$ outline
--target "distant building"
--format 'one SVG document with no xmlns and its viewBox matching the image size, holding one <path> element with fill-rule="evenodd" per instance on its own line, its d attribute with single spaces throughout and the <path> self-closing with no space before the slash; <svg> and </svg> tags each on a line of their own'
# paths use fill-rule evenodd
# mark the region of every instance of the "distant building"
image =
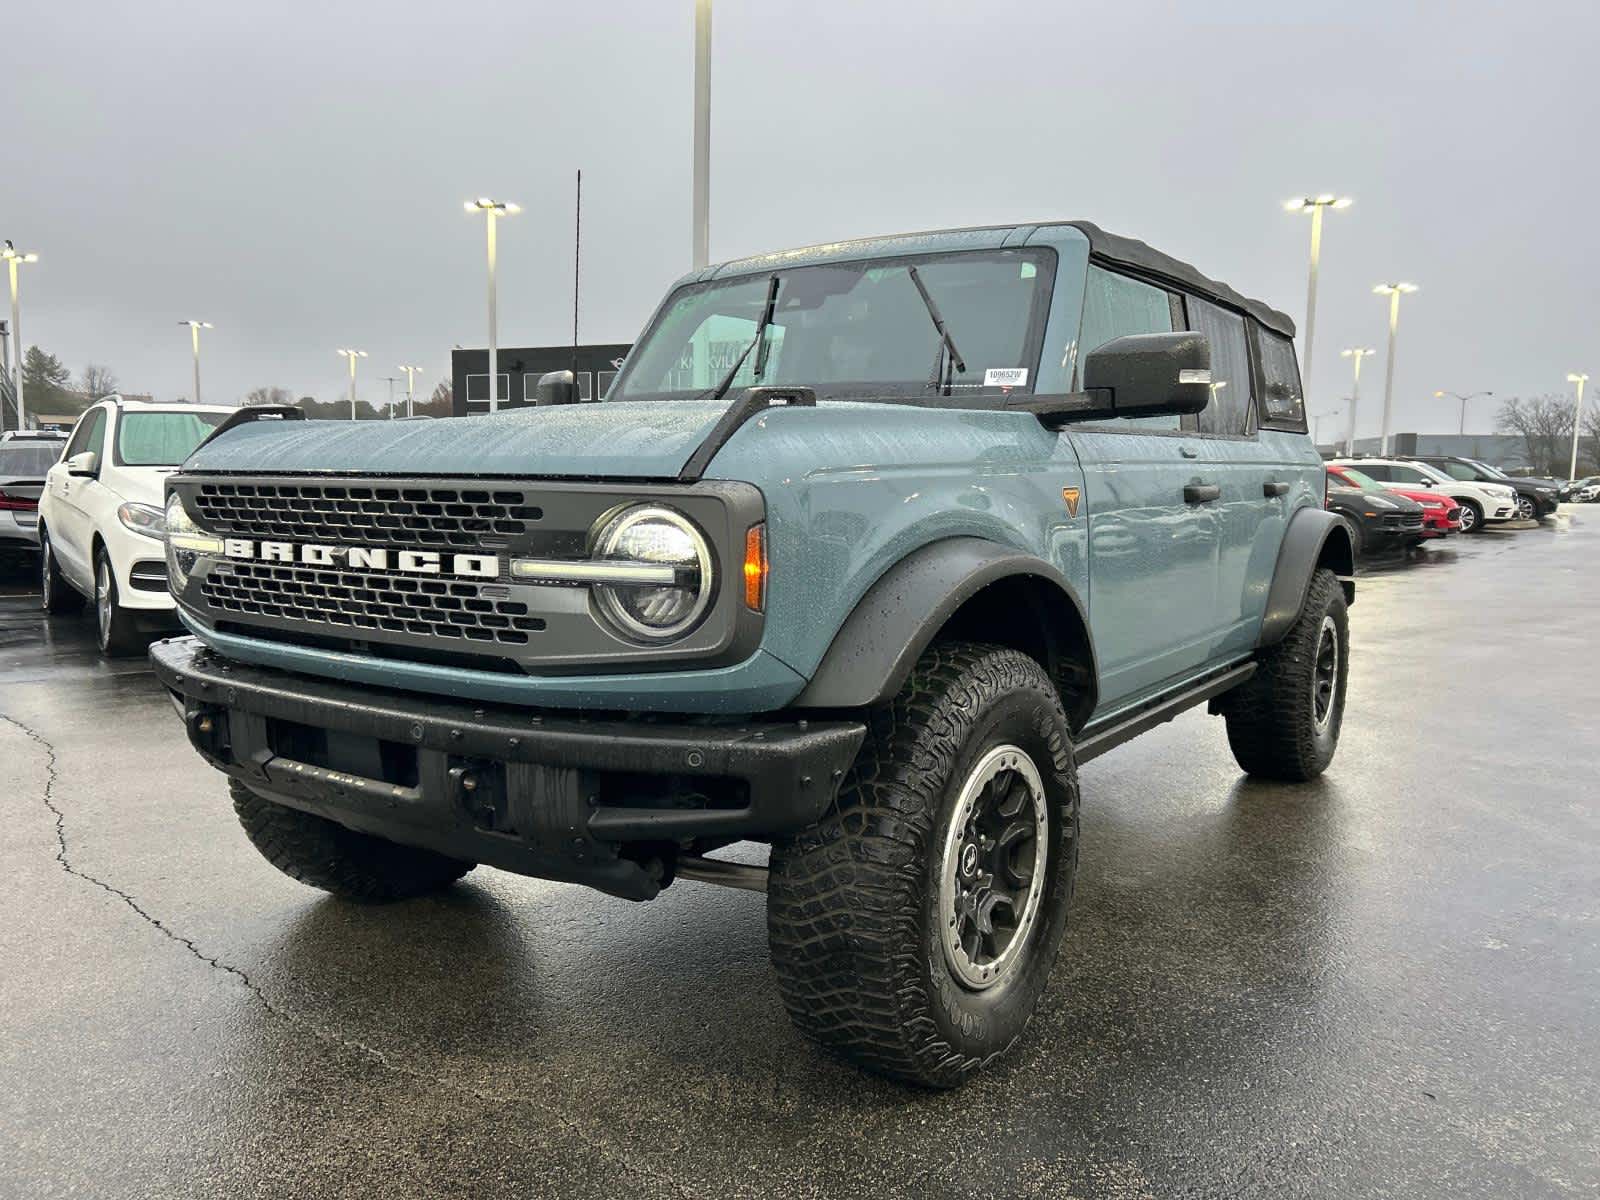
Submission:
<svg viewBox="0 0 1600 1200">
<path fill-rule="evenodd" d="M 1390 438 L 1390 453 L 1402 455 L 1448 455 L 1475 459 L 1509 472 L 1530 469 L 1524 437 L 1517 434 L 1424 434 L 1408 432 L 1392 434 Z M 1357 454 L 1376 455 L 1380 454 L 1381 438 L 1356 438 L 1355 446 Z M 1327 453 L 1342 448 L 1342 440 L 1335 446 L 1318 447 Z"/>
<path fill-rule="evenodd" d="M 531 406 L 539 376 L 551 371 L 574 370 L 581 400 L 602 399 L 631 347 L 627 344 L 593 344 L 555 347 L 503 347 L 498 350 L 500 408 Z M 452 416 L 489 412 L 488 348 L 457 349 L 452 353 Z"/>
</svg>

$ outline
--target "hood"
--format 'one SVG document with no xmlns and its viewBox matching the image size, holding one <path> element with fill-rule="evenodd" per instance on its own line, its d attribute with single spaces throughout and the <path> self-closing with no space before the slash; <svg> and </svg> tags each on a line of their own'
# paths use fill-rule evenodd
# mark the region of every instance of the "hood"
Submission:
<svg viewBox="0 0 1600 1200">
<path fill-rule="evenodd" d="M 151 505 L 160 508 L 164 503 L 165 479 L 176 471 L 175 467 L 124 467 L 117 470 L 113 489 L 123 500 Z"/>
<path fill-rule="evenodd" d="M 443 420 L 295 421 L 261 420 L 238 426 L 197 449 L 184 464 L 184 471 L 271 473 L 316 472 L 403 475 L 456 475 L 673 479 L 728 406 L 725 400 L 606 402 L 510 410 L 506 413 Z"/>
</svg>

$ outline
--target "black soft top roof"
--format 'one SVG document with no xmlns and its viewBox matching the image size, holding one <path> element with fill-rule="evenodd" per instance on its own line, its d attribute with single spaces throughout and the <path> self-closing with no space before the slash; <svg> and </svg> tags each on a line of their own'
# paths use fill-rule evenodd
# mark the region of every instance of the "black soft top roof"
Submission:
<svg viewBox="0 0 1600 1200">
<path fill-rule="evenodd" d="M 1121 264 L 1172 282 L 1186 289 L 1248 313 L 1263 325 L 1292 339 L 1296 326 L 1289 316 L 1261 302 L 1247 298 L 1228 286 L 1204 275 L 1191 265 L 1157 250 L 1142 241 L 1109 233 L 1090 222 L 1074 220 L 1065 223 L 1083 233 L 1089 240 L 1092 255 L 1116 264 Z"/>
</svg>

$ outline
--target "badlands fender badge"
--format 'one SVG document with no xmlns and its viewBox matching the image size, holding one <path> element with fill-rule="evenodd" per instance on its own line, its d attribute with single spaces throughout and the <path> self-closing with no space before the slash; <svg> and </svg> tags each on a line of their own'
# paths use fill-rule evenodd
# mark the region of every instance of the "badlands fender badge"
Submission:
<svg viewBox="0 0 1600 1200">
<path fill-rule="evenodd" d="M 1070 517 L 1077 517 L 1081 491 L 1076 486 L 1062 487 L 1062 497 L 1066 505 Z"/>
</svg>

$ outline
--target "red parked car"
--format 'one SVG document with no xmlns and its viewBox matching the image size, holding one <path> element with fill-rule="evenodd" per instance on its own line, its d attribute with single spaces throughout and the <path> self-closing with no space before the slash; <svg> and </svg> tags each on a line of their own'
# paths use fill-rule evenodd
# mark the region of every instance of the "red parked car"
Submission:
<svg viewBox="0 0 1600 1200">
<path fill-rule="evenodd" d="M 1392 486 L 1373 479 L 1353 467 L 1329 465 L 1326 469 L 1331 479 L 1348 487 L 1364 490 L 1390 491 L 1420 504 L 1424 510 L 1424 536 L 1430 538 L 1443 537 L 1462 529 L 1460 505 L 1453 498 L 1425 489 L 1410 489 Z"/>
</svg>

